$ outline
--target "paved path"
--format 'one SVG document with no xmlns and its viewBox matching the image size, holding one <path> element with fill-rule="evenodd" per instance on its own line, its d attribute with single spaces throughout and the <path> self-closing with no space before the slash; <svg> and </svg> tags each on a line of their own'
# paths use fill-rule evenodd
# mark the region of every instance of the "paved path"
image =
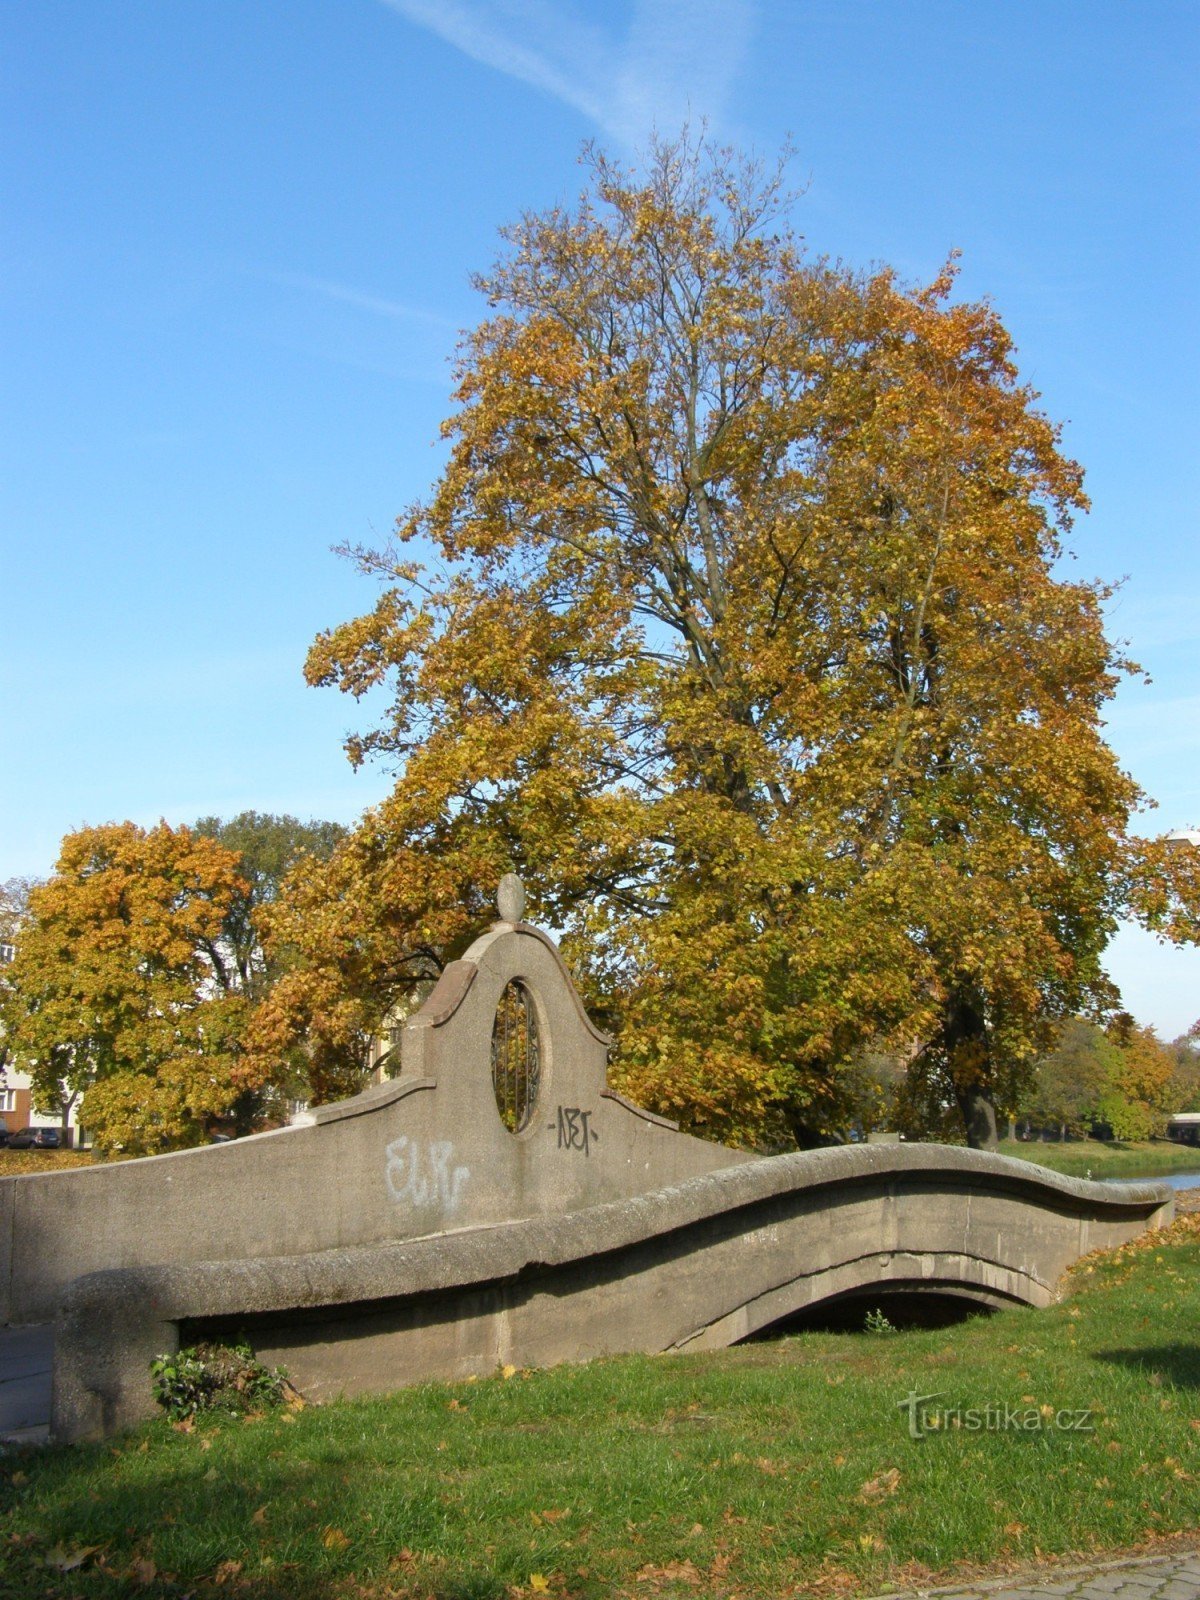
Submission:
<svg viewBox="0 0 1200 1600">
<path fill-rule="evenodd" d="M 49 1324 L 17 1328 L 0 1328 L 0 1444 L 45 1442 L 48 1437 L 51 1402 L 51 1371 L 53 1348 L 53 1328 Z"/>
<path fill-rule="evenodd" d="M 1200 1548 L 1163 1556 L 1125 1558 L 1074 1570 L 1048 1568 L 997 1579 L 981 1579 L 973 1583 L 900 1593 L 893 1591 L 885 1600 L 925 1600 L 925 1596 L 943 1600 L 1200 1600 Z"/>
</svg>

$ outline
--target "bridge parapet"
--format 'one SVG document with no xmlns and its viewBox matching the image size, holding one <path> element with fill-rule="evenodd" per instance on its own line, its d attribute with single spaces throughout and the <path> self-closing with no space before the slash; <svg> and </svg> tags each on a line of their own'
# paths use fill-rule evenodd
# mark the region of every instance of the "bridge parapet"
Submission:
<svg viewBox="0 0 1200 1600">
<path fill-rule="evenodd" d="M 1155 1184 L 1114 1186 L 1063 1178 L 1006 1158 L 937 1146 L 859 1146 L 782 1156 L 698 1175 L 663 1189 L 566 1213 L 388 1244 L 303 1256 L 99 1273 L 72 1285 L 60 1330 L 55 1372 L 54 1430 L 60 1439 L 101 1436 L 151 1414 L 147 1361 L 181 1339 L 247 1330 L 262 1360 L 285 1364 L 302 1389 L 316 1399 L 491 1372 L 501 1363 L 540 1365 L 623 1352 L 715 1348 L 736 1342 L 825 1299 L 864 1292 L 937 1290 L 987 1306 L 1050 1304 L 1061 1271 L 1088 1250 L 1117 1245 L 1172 1216 L 1173 1193 Z"/>
<path fill-rule="evenodd" d="M 536 1364 L 611 1352 L 727 1345 L 823 1299 L 881 1285 L 949 1291 L 985 1304 L 1047 1304 L 1061 1270 L 1089 1249 L 1122 1242 L 1171 1215 L 1171 1191 L 1145 1185 L 1116 1188 L 1059 1177 L 1018 1161 L 938 1146 L 870 1145 L 764 1159 L 693 1138 L 607 1089 L 608 1041 L 588 1018 L 554 943 L 522 920 L 520 884 L 502 884 L 499 921 L 447 970 L 403 1035 L 401 1075 L 346 1101 L 313 1109 L 302 1125 L 212 1148 L 0 1182 L 0 1318 L 17 1323 L 59 1318 L 54 1385 L 54 1432 L 62 1440 L 104 1435 L 151 1411 L 148 1359 L 195 1335 L 250 1330 L 264 1359 L 285 1363 L 315 1397 L 489 1371 L 500 1361 Z"/>
</svg>

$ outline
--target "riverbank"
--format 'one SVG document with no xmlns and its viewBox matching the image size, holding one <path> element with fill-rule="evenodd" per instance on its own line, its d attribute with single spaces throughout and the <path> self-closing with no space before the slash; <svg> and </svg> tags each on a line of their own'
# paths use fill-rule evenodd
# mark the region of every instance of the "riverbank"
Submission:
<svg viewBox="0 0 1200 1600">
<path fill-rule="evenodd" d="M 1000 1153 L 1030 1162 L 1068 1176 L 1080 1177 L 1137 1179 L 1182 1172 L 1200 1172 L 1200 1148 L 1160 1140 L 1125 1142 L 1084 1139 L 1057 1143 L 1028 1142 L 1005 1140 L 1000 1143 Z"/>
<path fill-rule="evenodd" d="M 121 1593 L 263 1600 L 508 1600 L 545 1595 L 567 1599 L 777 1600 L 785 1595 L 847 1600 L 892 1586 L 909 1591 L 1037 1565 L 1043 1586 L 1062 1568 L 1194 1539 L 1200 1523 L 1200 1354 L 1200 1219 L 1183 1218 L 1170 1228 L 1076 1265 L 1060 1302 L 1039 1313 L 1017 1308 L 948 1328 L 896 1332 L 881 1314 L 858 1334 L 800 1333 L 706 1354 L 624 1357 L 536 1372 L 506 1367 L 479 1383 L 427 1384 L 389 1396 L 281 1410 L 246 1421 L 155 1422 L 113 1443 L 15 1452 L 0 1462 L 0 1528 L 5 1594 L 16 1600 L 102 1600 Z"/>
</svg>

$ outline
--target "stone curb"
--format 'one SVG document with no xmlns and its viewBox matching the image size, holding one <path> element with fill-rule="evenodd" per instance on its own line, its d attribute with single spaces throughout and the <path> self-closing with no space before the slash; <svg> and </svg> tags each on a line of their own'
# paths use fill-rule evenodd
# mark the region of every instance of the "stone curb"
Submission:
<svg viewBox="0 0 1200 1600">
<path fill-rule="evenodd" d="M 1177 1564 L 1200 1558 L 1200 1545 L 1192 1548 L 1165 1551 L 1150 1555 L 1117 1557 L 1110 1560 L 1067 1567 L 1048 1565 L 1028 1567 L 996 1577 L 972 1579 L 927 1588 L 886 1590 L 872 1596 L 868 1600 L 931 1600 L 937 1596 L 960 1595 L 990 1595 L 1005 1591 L 1044 1590 L 1083 1581 L 1115 1571 L 1132 1570 L 1158 1565 Z"/>
</svg>

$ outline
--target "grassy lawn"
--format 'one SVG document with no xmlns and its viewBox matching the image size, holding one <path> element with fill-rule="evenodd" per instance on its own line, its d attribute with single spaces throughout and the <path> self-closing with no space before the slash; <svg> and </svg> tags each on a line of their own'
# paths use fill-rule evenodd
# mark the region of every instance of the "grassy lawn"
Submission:
<svg viewBox="0 0 1200 1600">
<path fill-rule="evenodd" d="M 95 1159 L 90 1151 L 62 1150 L 14 1150 L 0 1147 L 0 1177 L 38 1173 L 94 1164 Z"/>
<path fill-rule="evenodd" d="M 803 1334 L 714 1354 L 615 1360 L 506 1376 L 179 1430 L 161 1420 L 112 1445 L 19 1452 L 0 1461 L 0 1593 L 22 1600 L 131 1594 L 378 1600 L 388 1597 L 604 1596 L 854 1594 L 954 1577 L 979 1564 L 1007 1566 L 1114 1551 L 1200 1530 L 1200 1213 L 1117 1253 L 1088 1259 L 1073 1272 L 1065 1302 L 1045 1312 L 1014 1310 L 947 1329 L 895 1333 Z M 904 1402 L 911 1390 L 924 1396 L 938 1426 L 913 1439 Z"/>
<path fill-rule="evenodd" d="M 1005 1140 L 1000 1143 L 1000 1153 L 1029 1161 L 1068 1176 L 1102 1178 L 1139 1178 L 1158 1174 L 1200 1170 L 1200 1149 L 1163 1140 L 1124 1143 L 1083 1140 L 1060 1143 L 1022 1142 Z"/>
</svg>

